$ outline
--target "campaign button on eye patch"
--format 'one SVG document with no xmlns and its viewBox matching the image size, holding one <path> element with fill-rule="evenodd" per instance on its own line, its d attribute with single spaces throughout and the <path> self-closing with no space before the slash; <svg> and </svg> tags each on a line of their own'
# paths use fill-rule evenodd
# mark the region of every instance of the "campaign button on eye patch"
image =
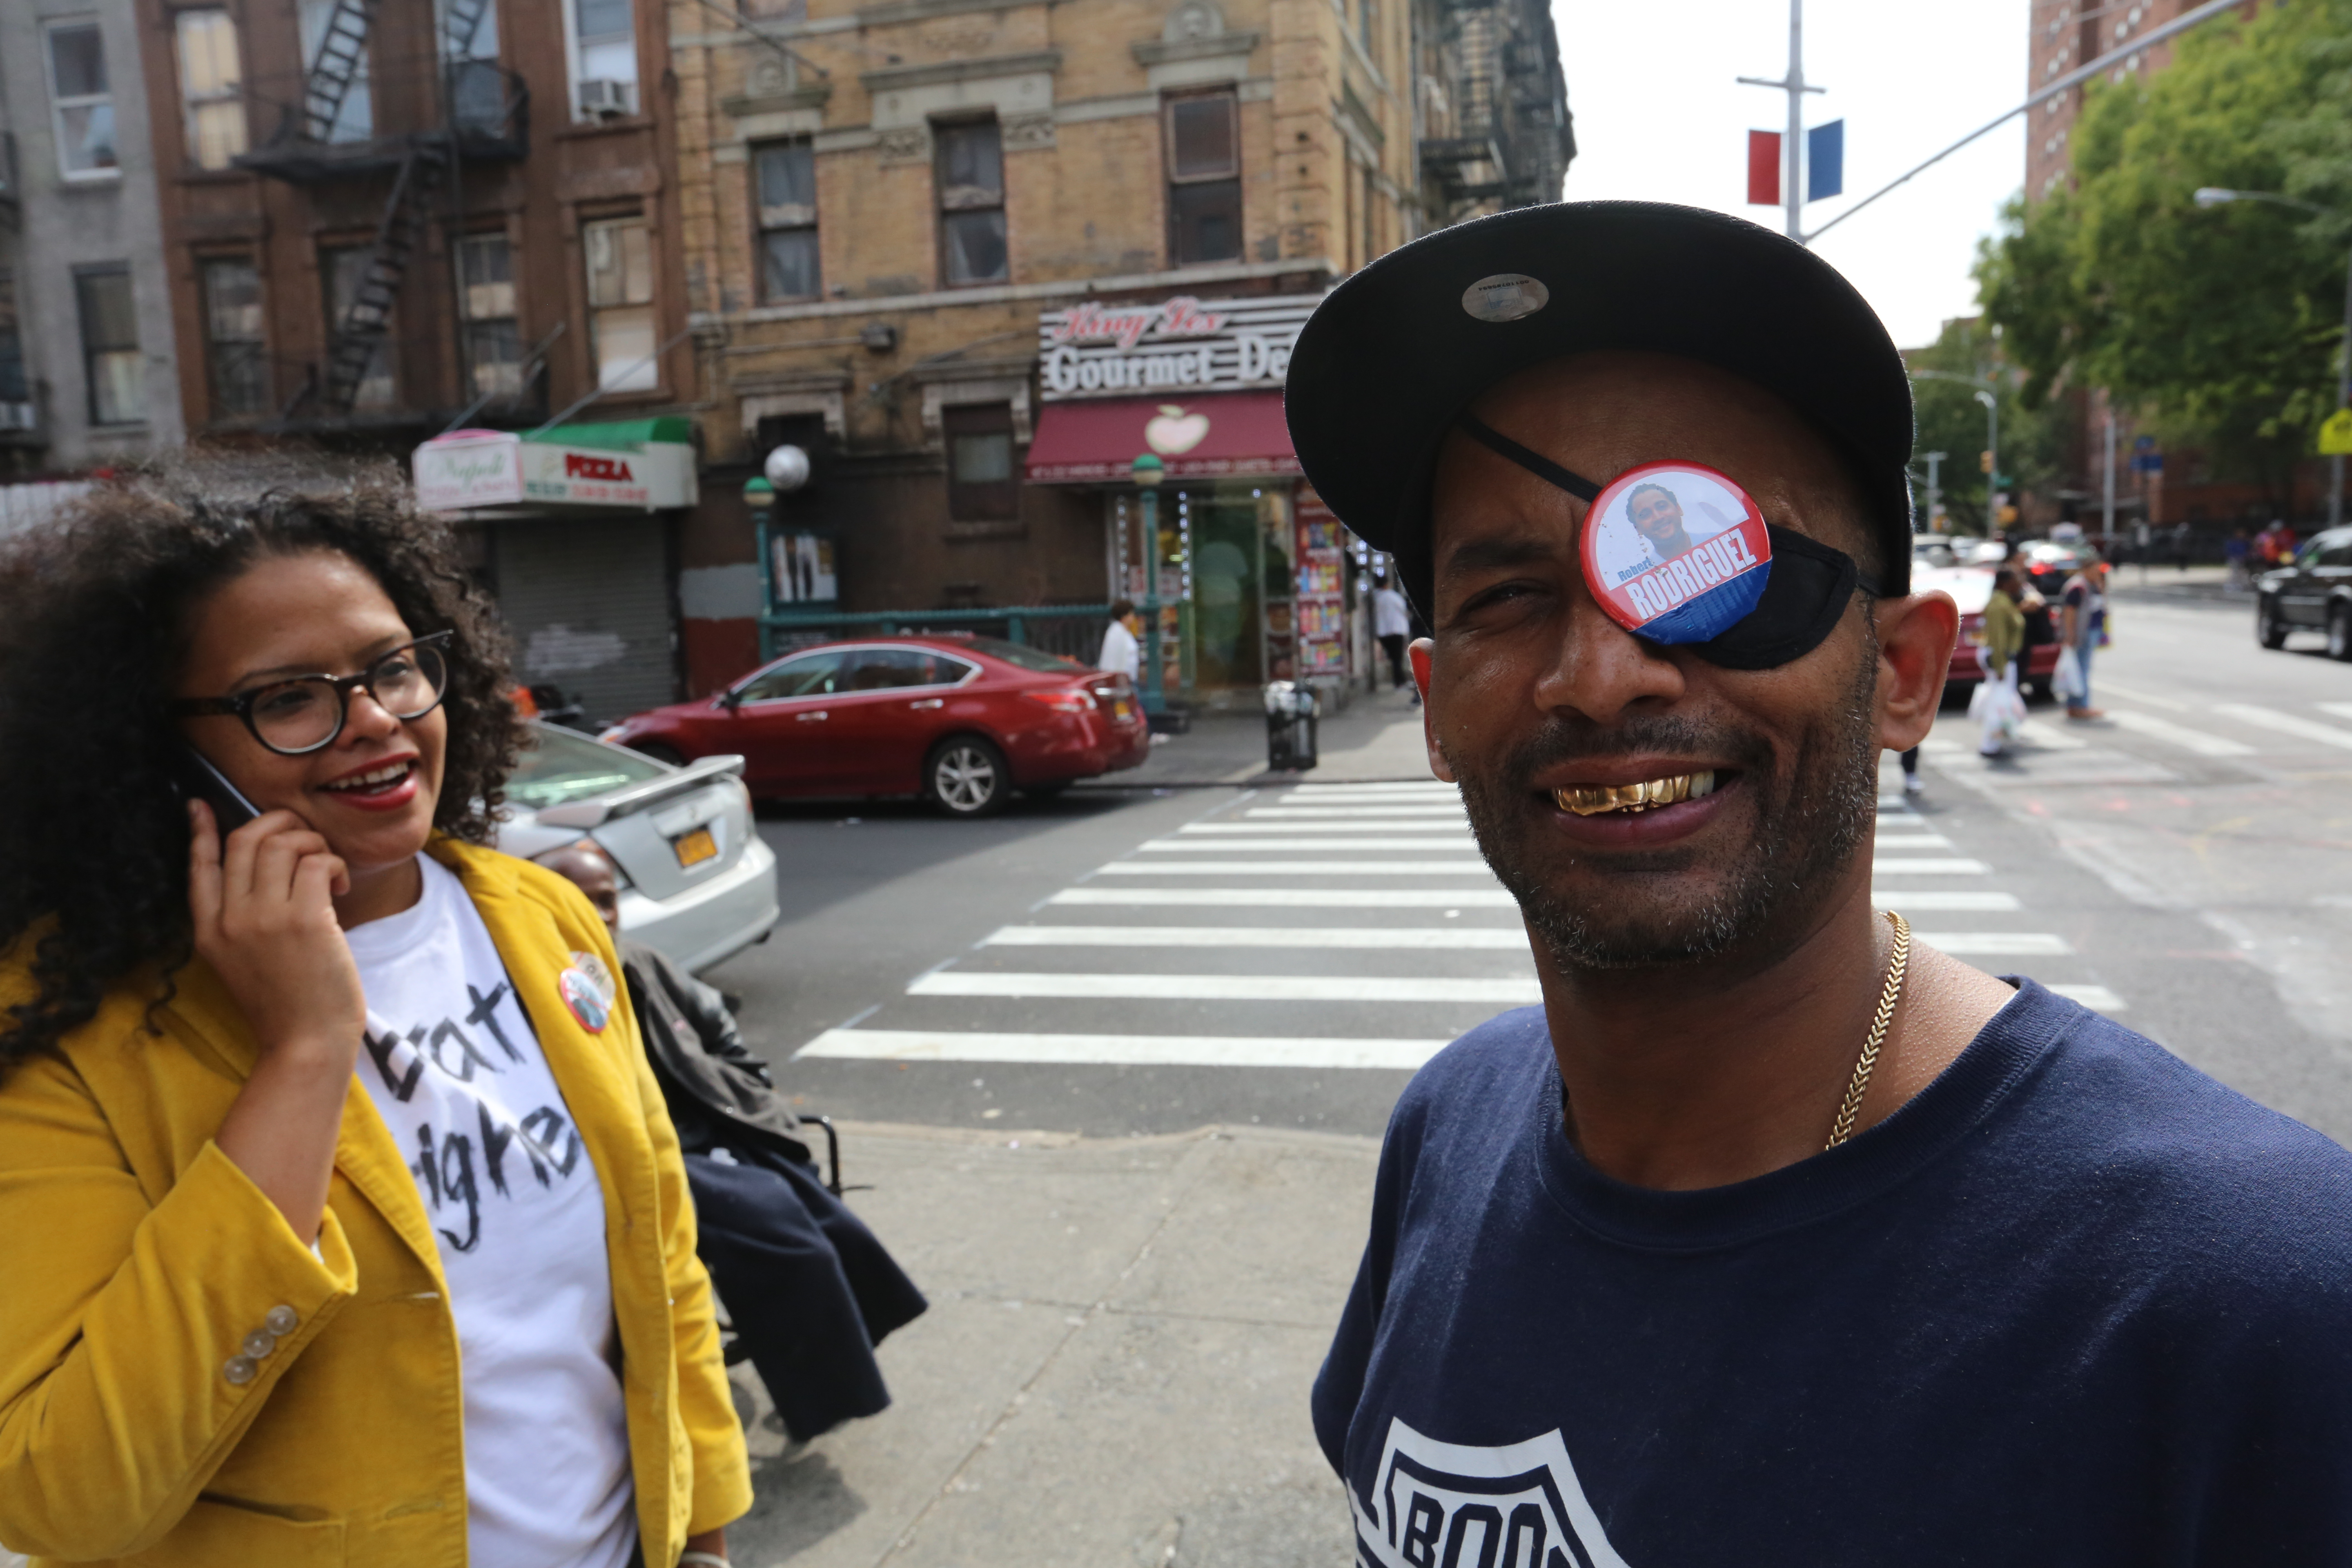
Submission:
<svg viewBox="0 0 2352 1568">
<path fill-rule="evenodd" d="M 1709 642 L 1756 609 L 1770 571 L 1771 545 L 1765 520 L 1747 493 L 1723 473 L 1696 463 L 1667 461 L 1640 466 L 1618 477 L 1601 490 L 1589 510 L 1580 546 L 1583 569 L 1598 601 L 1622 627 L 1655 643 L 1680 644 Z"/>
</svg>

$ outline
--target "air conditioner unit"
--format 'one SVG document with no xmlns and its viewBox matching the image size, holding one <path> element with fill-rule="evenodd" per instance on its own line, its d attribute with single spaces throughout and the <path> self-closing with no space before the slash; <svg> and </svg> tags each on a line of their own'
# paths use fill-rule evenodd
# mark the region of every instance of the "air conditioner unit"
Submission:
<svg viewBox="0 0 2352 1568">
<path fill-rule="evenodd" d="M 629 116 L 635 112 L 635 84 L 612 79 L 598 79 L 580 81 L 577 89 L 578 109 L 583 116 L 603 119 Z"/>
</svg>

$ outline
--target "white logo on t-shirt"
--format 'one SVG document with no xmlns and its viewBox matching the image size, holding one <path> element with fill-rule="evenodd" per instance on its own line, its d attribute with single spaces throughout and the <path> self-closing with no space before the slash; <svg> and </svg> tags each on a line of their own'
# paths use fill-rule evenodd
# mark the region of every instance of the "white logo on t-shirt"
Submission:
<svg viewBox="0 0 2352 1568">
<path fill-rule="evenodd" d="M 1359 1562 L 1365 1568 L 1625 1568 L 1580 1489 L 1559 1430 L 1505 1447 L 1466 1447 L 1437 1442 L 1392 1417 L 1375 1479 L 1371 1508 L 1349 1490 L 1357 1530 Z"/>
</svg>

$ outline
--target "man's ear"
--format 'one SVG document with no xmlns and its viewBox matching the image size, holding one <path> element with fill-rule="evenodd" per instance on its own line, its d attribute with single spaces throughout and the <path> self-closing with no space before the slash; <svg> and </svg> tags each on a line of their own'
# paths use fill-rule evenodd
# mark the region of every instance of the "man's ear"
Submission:
<svg viewBox="0 0 2352 1568">
<path fill-rule="evenodd" d="M 1434 641 L 1424 637 L 1408 644 L 1407 657 L 1414 682 L 1422 699 L 1425 743 L 1431 769 L 1435 777 L 1445 782 L 1456 782 L 1438 745 L 1435 730 L 1435 714 L 1431 694 Z"/>
<path fill-rule="evenodd" d="M 1919 743 L 1931 728 L 1938 710 L 1950 661 L 1958 638 L 1958 612 L 1952 597 L 1939 590 L 1880 601 L 1874 608 L 1880 657 L 1877 698 L 1879 745 L 1887 750 L 1906 751 Z"/>
</svg>

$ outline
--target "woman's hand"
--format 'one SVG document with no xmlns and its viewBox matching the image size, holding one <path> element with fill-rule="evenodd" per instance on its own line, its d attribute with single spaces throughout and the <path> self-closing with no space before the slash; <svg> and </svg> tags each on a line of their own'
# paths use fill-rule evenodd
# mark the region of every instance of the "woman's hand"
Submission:
<svg viewBox="0 0 2352 1568">
<path fill-rule="evenodd" d="M 265 1060 L 287 1052 L 320 1055 L 349 1071 L 364 1029 L 365 1004 L 357 969 L 333 910 L 332 897 L 349 889 L 348 871 L 323 837 L 289 811 L 268 811 L 221 840 L 208 804 L 191 802 L 192 837 L 189 890 L 196 951 L 218 974 L 246 1016 Z"/>
<path fill-rule="evenodd" d="M 189 892 L 196 951 L 213 967 L 244 1014 L 258 1047 L 255 1066 L 215 1141 L 278 1207 L 299 1240 L 312 1243 L 322 1222 L 344 1101 L 365 1026 L 365 1003 L 354 960 L 333 911 L 331 898 L 348 886 L 348 872 L 323 838 L 290 812 L 270 811 L 231 834 L 224 847 L 207 805 L 193 801 Z"/>
</svg>

